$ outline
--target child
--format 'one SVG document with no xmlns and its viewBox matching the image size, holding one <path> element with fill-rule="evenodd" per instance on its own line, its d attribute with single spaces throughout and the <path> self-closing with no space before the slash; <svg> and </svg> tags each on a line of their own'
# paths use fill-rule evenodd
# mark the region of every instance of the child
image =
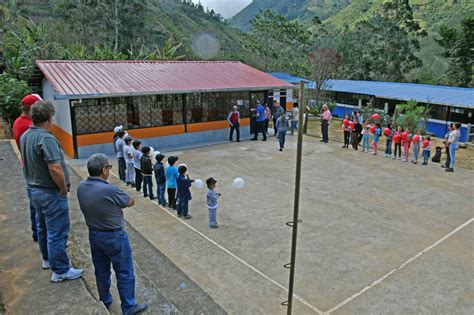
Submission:
<svg viewBox="0 0 474 315">
<path fill-rule="evenodd" d="M 397 150 L 398 152 L 398 159 L 401 160 L 401 143 L 403 131 L 403 128 L 400 126 L 398 126 L 394 136 L 394 144 L 395 142 L 394 151 L 394 155 L 393 159 L 396 159 L 397 157 Z"/>
<path fill-rule="evenodd" d="M 342 148 L 348 148 L 350 140 L 350 131 L 351 129 L 348 124 L 346 127 L 344 124 L 342 125 L 344 136 L 344 146 L 343 144 Z M 350 121 L 350 116 L 348 113 L 345 117 L 345 120 Z"/>
<path fill-rule="evenodd" d="M 404 135 L 403 137 L 402 135 L 402 143 L 404 148 L 405 162 L 408 162 L 409 153 L 411 144 L 411 140 L 409 134 L 409 128 L 405 128 L 407 129 L 403 132 L 408 136 L 406 136 L 406 140 L 403 140 Z"/>
<path fill-rule="evenodd" d="M 177 213 L 178 217 L 183 217 L 183 219 L 190 219 L 191 217 L 188 212 L 188 204 L 192 197 L 189 188 L 194 180 L 190 179 L 189 175 L 186 175 L 187 167 L 183 164 L 178 167 L 179 175 L 177 179 L 177 190 L 178 202 L 179 204 L 177 208 Z"/>
<path fill-rule="evenodd" d="M 287 130 L 289 126 L 289 124 L 287 119 L 285 116 L 285 112 L 282 112 L 276 122 L 276 126 L 278 131 L 278 135 L 280 148 L 279 151 L 282 151 L 284 147 Z"/>
<path fill-rule="evenodd" d="M 209 217 L 209 227 L 212 229 L 218 228 L 217 221 L 217 212 L 218 206 L 217 201 L 221 194 L 215 192 L 216 183 L 217 181 L 213 178 L 211 177 L 206 180 L 207 188 L 208 186 L 207 197 L 207 201 Z"/>
<path fill-rule="evenodd" d="M 146 146 L 142 148 L 142 152 L 143 154 L 141 158 L 141 170 L 143 178 L 143 190 L 144 196 L 146 199 L 149 195 L 150 200 L 152 200 L 156 199 L 153 194 L 153 182 L 152 184 L 153 167 L 152 162 L 150 156 L 151 149 L 147 146 Z"/>
<path fill-rule="evenodd" d="M 130 184 L 133 189 L 135 186 L 135 176 L 134 163 L 133 154 L 130 153 L 131 146 L 132 142 L 132 138 L 128 137 L 126 137 L 124 141 L 125 141 L 125 145 L 123 147 L 123 154 L 125 159 L 126 165 L 126 184 L 128 187 Z"/>
<path fill-rule="evenodd" d="M 376 129 L 375 131 L 373 140 L 372 145 L 373 151 L 374 149 L 373 155 L 377 155 L 378 142 L 381 135 L 381 128 L 380 123 L 376 123 Z"/>
<path fill-rule="evenodd" d="M 133 155 L 133 161 L 135 173 L 135 183 L 136 191 L 139 192 L 141 191 L 142 183 L 142 179 L 143 179 L 141 171 L 141 158 L 143 154 L 141 150 L 141 141 L 135 139 L 132 143 L 132 147 L 129 152 Z"/>
<path fill-rule="evenodd" d="M 363 123 L 362 130 L 362 134 L 363 148 L 363 152 L 369 152 L 369 147 L 370 131 L 368 125 L 368 121 L 366 121 Z"/>
<path fill-rule="evenodd" d="M 177 176 L 179 175 L 178 170 L 174 165 L 178 160 L 178 156 L 170 156 L 168 159 L 168 166 L 165 171 L 167 191 L 168 195 L 168 205 L 170 209 L 172 209 L 176 210 L 177 207 L 176 202 Z"/>
<path fill-rule="evenodd" d="M 354 150 L 358 150 L 359 138 L 359 136 L 362 131 L 362 127 L 358 120 L 358 116 L 354 116 L 354 128 L 353 128 L 351 137 L 352 141 L 352 146 Z"/>
<path fill-rule="evenodd" d="M 417 164 L 418 157 L 419 157 L 421 137 L 421 130 L 419 129 L 418 128 L 417 133 L 413 138 L 412 140 L 413 144 L 413 157 L 412 162 L 413 164 Z"/>
<path fill-rule="evenodd" d="M 166 156 L 160 153 L 156 155 L 156 162 L 154 166 L 153 166 L 155 177 L 155 178 L 157 185 L 157 193 L 158 203 L 164 207 L 168 206 L 167 205 L 165 197 L 166 181 L 165 171 L 164 166 L 162 162 L 165 157 Z"/>
<path fill-rule="evenodd" d="M 428 159 L 429 161 L 431 147 L 432 145 L 430 136 L 426 136 L 425 141 L 423 141 L 423 151 L 422 153 L 423 161 L 422 165 L 428 165 Z"/>
<path fill-rule="evenodd" d="M 392 153 L 392 146 L 393 134 L 392 125 L 389 123 L 388 123 L 386 128 L 386 132 L 387 131 L 385 135 L 386 137 L 386 147 L 385 154 L 386 158 L 390 158 Z"/>
</svg>

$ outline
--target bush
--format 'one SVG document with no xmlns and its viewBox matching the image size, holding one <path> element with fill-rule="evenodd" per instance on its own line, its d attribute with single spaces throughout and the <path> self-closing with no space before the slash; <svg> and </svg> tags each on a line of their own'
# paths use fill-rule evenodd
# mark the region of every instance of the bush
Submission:
<svg viewBox="0 0 474 315">
<path fill-rule="evenodd" d="M 0 112 L 5 121 L 11 126 L 12 126 L 14 120 L 19 116 L 20 112 L 20 103 L 22 98 L 27 94 L 31 93 L 31 89 L 30 89 L 25 81 L 18 80 L 7 73 L 0 74 Z"/>
<path fill-rule="evenodd" d="M 396 126 L 400 126 L 404 129 L 408 128 L 413 131 L 419 128 L 420 122 L 424 118 L 426 109 L 424 106 L 419 106 L 416 101 L 411 100 L 404 104 L 398 104 L 394 116 L 394 122 Z"/>
</svg>

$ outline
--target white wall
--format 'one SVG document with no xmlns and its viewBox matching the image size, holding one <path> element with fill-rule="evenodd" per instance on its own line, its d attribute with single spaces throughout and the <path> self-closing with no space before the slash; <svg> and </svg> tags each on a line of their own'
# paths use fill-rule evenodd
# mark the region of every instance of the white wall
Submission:
<svg viewBox="0 0 474 315">
<path fill-rule="evenodd" d="M 48 101 L 52 102 L 55 108 L 56 112 L 54 119 L 55 120 L 55 124 L 61 128 L 65 131 L 72 135 L 72 128 L 70 108 L 69 104 L 69 100 L 54 100 L 55 92 L 52 86 L 47 79 L 44 79 L 42 84 L 43 98 Z"/>
</svg>

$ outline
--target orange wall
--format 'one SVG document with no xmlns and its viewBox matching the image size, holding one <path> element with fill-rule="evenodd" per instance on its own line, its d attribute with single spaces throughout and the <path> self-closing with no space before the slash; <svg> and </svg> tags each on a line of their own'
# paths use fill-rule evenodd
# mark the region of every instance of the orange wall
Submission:
<svg viewBox="0 0 474 315">
<path fill-rule="evenodd" d="M 70 157 L 74 158 L 74 150 L 73 139 L 72 135 L 71 135 L 57 125 L 53 125 L 52 132 L 52 133 L 60 143 L 62 147 L 64 152 Z"/>
<path fill-rule="evenodd" d="M 159 127 L 138 129 L 132 130 L 127 130 L 127 131 L 131 137 L 139 139 L 158 137 L 179 134 L 183 134 L 185 130 L 183 125 L 176 125 L 172 126 L 165 126 Z M 92 145 L 109 143 L 113 141 L 114 132 L 102 132 L 104 133 L 99 133 L 83 135 L 77 135 L 77 143 L 78 147 Z"/>
</svg>

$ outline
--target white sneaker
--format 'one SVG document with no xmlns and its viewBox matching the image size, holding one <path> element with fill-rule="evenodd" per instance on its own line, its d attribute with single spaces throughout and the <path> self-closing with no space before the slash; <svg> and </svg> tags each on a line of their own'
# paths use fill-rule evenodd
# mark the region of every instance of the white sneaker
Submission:
<svg viewBox="0 0 474 315">
<path fill-rule="evenodd" d="M 43 260 L 42 263 L 42 269 L 44 270 L 52 268 L 50 266 L 50 264 L 48 260 L 47 260 Z"/>
<path fill-rule="evenodd" d="M 81 277 L 83 273 L 83 269 L 78 269 L 70 268 L 67 273 L 62 274 L 58 274 L 54 272 L 52 274 L 51 281 L 55 283 L 60 282 L 67 280 L 72 280 L 77 279 Z"/>
</svg>

